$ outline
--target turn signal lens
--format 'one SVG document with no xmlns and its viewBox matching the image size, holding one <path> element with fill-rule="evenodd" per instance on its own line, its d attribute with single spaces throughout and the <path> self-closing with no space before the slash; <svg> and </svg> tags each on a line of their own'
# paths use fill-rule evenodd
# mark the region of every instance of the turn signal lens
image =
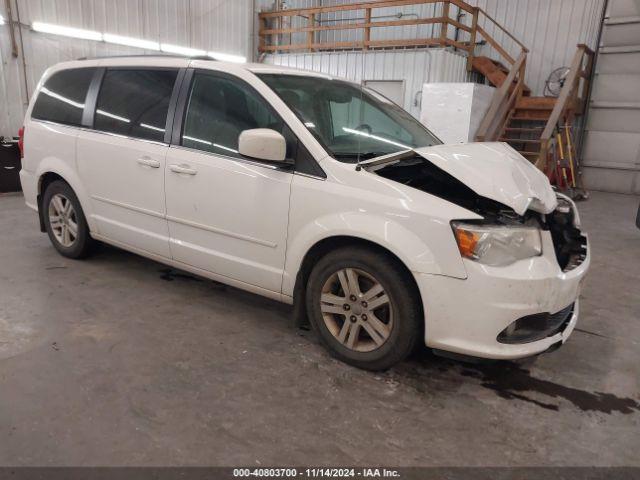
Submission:
<svg viewBox="0 0 640 480">
<path fill-rule="evenodd" d="M 474 252 L 480 237 L 479 235 L 473 232 L 461 229 L 455 229 L 454 231 L 455 233 L 460 252 L 464 257 L 470 258 L 474 258 Z"/>
</svg>

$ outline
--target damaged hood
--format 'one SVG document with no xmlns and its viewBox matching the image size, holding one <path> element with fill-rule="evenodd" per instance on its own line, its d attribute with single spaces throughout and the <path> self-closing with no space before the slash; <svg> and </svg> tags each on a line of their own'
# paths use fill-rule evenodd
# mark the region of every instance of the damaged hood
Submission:
<svg viewBox="0 0 640 480">
<path fill-rule="evenodd" d="M 557 206 L 556 196 L 546 176 L 532 164 L 507 144 L 494 142 L 447 145 L 439 145 L 415 149 L 415 152 L 466 185 L 479 195 L 501 203 L 513 209 L 517 214 L 522 215 L 529 209 L 546 214 L 552 212 Z"/>
</svg>

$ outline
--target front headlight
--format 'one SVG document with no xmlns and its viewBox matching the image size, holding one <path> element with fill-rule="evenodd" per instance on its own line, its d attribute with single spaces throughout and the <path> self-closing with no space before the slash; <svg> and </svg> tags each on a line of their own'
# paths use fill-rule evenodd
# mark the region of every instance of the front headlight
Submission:
<svg viewBox="0 0 640 480">
<path fill-rule="evenodd" d="M 458 246 L 462 256 L 489 266 L 504 266 L 519 260 L 541 255 L 542 251 L 541 237 L 539 229 L 535 227 L 518 226 L 480 225 L 458 222 L 453 222 L 452 224 Z"/>
</svg>

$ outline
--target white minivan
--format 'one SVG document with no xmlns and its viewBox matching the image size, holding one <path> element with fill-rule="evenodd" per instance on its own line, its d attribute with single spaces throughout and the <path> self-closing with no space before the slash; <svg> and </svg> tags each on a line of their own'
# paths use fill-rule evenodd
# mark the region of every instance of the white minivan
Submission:
<svg viewBox="0 0 640 480">
<path fill-rule="evenodd" d="M 371 370 L 385 369 L 405 358 L 420 342 L 443 354 L 500 359 L 520 358 L 553 349 L 565 342 L 577 323 L 579 290 L 589 266 L 589 249 L 574 202 L 553 190 L 545 176 L 505 143 L 444 144 L 409 114 L 378 93 L 335 77 L 260 64 L 237 65 L 207 60 L 164 57 L 124 57 L 66 62 L 47 69 L 31 101 L 21 133 L 23 168 L 20 174 L 27 205 L 39 213 L 41 227 L 61 254 L 74 259 L 86 256 L 98 240 L 202 276 L 297 306 L 296 313 L 307 316 L 322 342 L 338 359 Z"/>
</svg>

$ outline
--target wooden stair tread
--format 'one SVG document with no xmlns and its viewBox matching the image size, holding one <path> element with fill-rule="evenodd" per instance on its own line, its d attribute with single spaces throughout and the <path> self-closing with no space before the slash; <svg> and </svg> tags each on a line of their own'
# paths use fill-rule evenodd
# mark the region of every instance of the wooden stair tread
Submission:
<svg viewBox="0 0 640 480">
<path fill-rule="evenodd" d="M 555 106 L 557 99 L 553 97 L 521 97 L 516 103 L 516 108 L 524 110 L 552 110 Z"/>
<path fill-rule="evenodd" d="M 524 132 L 536 133 L 540 133 L 544 128 L 545 127 L 511 127 L 509 126 L 505 128 L 505 131 Z"/>
<path fill-rule="evenodd" d="M 510 118 L 513 121 L 526 121 L 537 122 L 541 122 L 546 124 L 547 120 L 547 119 L 540 118 L 526 117 L 521 117 L 515 116 Z"/>
<path fill-rule="evenodd" d="M 500 138 L 499 141 L 508 142 L 519 143 L 540 144 L 542 140 L 536 139 L 527 139 L 507 138 Z"/>
</svg>

